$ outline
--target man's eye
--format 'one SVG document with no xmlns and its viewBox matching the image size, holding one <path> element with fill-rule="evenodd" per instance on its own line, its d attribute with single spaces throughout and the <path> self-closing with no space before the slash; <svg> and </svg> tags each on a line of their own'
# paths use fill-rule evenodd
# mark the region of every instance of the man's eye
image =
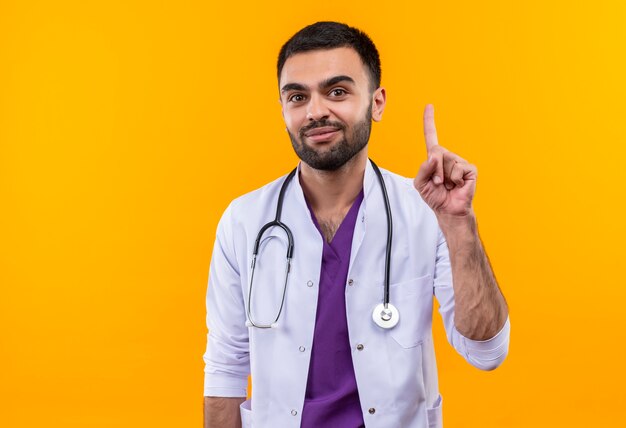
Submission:
<svg viewBox="0 0 626 428">
<path fill-rule="evenodd" d="M 304 100 L 304 96 L 301 94 L 294 94 L 288 98 L 288 101 L 295 102 L 300 102 Z"/>
<path fill-rule="evenodd" d="M 331 95 L 335 97 L 337 97 L 345 95 L 347 93 L 344 89 L 336 88 L 331 91 Z"/>
</svg>

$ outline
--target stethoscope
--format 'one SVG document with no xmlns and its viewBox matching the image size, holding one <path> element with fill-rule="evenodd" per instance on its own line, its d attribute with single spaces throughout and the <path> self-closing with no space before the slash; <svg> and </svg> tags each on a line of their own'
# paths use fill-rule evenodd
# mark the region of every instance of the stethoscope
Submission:
<svg viewBox="0 0 626 428">
<path fill-rule="evenodd" d="M 249 289 L 247 303 L 247 318 L 246 325 L 259 328 L 273 328 L 277 326 L 284 304 L 294 245 L 293 235 L 289 227 L 280 221 L 285 192 L 288 185 L 296 173 L 297 167 L 289 173 L 282 184 L 278 198 L 275 219 L 264 225 L 259 231 L 253 248 Z M 254 321 L 251 310 L 253 283 L 256 261 L 262 237 L 266 230 L 275 226 L 281 228 L 287 236 L 288 240 L 285 275 L 281 303 L 277 314 L 273 322 L 265 324 Z M 369 159 L 380 183 L 386 210 L 387 226 L 387 237 L 385 263 L 385 270 L 383 303 L 377 304 L 373 311 L 372 318 L 375 324 L 386 329 L 392 328 L 399 322 L 399 313 L 397 308 L 390 303 L 390 289 L 389 284 L 392 238 L 392 216 L 387 192 L 381 172 L 375 163 Z"/>
</svg>

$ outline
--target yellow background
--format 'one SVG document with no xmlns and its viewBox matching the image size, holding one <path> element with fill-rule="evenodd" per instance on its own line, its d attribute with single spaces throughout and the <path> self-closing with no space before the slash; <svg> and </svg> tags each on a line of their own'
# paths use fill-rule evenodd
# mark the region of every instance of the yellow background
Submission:
<svg viewBox="0 0 626 428">
<path fill-rule="evenodd" d="M 0 17 L 0 427 L 199 427 L 201 419 L 206 281 L 216 222 L 231 199 L 287 172 L 296 162 L 279 113 L 274 61 L 281 44 L 302 26 L 323 19 L 345 21 L 366 30 L 380 48 L 388 103 L 383 122 L 375 125 L 369 153 L 381 166 L 411 177 L 425 157 L 421 118 L 424 104 L 434 102 L 440 143 L 479 166 L 476 202 L 480 231 L 511 310 L 512 338 L 509 359 L 496 372 L 481 372 L 468 365 L 446 343 L 438 315 L 435 324 L 446 427 L 619 427 L 626 417 L 624 249 L 625 181 L 626 7 L 624 1 L 318 1 L 314 2 L 160 1 L 1 1 Z"/>
</svg>

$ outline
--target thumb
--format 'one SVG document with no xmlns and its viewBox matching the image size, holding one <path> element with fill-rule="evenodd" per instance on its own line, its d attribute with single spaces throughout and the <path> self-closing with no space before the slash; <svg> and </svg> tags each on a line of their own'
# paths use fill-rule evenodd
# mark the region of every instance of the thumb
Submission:
<svg viewBox="0 0 626 428">
<path fill-rule="evenodd" d="M 437 169 L 437 162 L 435 156 L 429 156 L 427 160 L 422 163 L 414 180 L 414 185 L 419 192 L 428 182 Z"/>
</svg>

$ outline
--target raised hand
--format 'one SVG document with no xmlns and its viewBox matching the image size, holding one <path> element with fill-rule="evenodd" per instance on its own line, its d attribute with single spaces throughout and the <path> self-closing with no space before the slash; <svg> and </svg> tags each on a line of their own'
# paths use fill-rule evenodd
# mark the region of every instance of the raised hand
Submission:
<svg viewBox="0 0 626 428">
<path fill-rule="evenodd" d="M 476 167 L 457 155 L 447 150 L 438 144 L 438 140 L 434 118 L 434 107 L 429 103 L 424 110 L 424 132 L 428 159 L 421 165 L 413 184 L 424 200 L 433 210 L 437 216 L 456 217 L 461 217 L 472 214 L 472 201 L 475 191 L 477 175 Z"/>
<path fill-rule="evenodd" d="M 454 321 L 456 329 L 465 337 L 472 340 L 483 341 L 493 338 L 499 331 L 505 331 L 503 338 L 508 341 L 509 330 L 504 330 L 508 317 L 508 308 L 497 283 L 477 230 L 476 219 L 472 209 L 472 201 L 475 191 L 477 175 L 476 167 L 455 154 L 438 145 L 433 106 L 427 104 L 424 114 L 424 129 L 428 158 L 421 166 L 413 183 L 424 200 L 435 212 L 440 227 L 445 237 L 449 253 L 452 272 L 454 295 Z"/>
</svg>

